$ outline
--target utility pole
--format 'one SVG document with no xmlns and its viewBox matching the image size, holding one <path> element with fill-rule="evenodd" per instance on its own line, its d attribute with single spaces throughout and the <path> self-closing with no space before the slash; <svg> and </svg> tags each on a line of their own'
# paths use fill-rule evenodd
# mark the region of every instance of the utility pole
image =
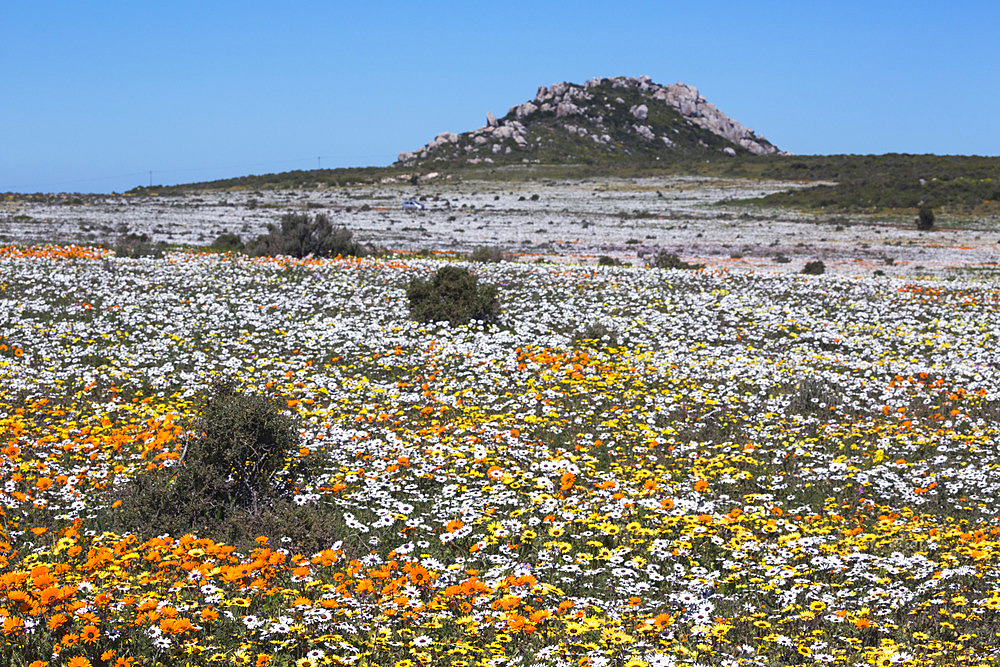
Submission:
<svg viewBox="0 0 1000 667">
<path fill-rule="evenodd" d="M 152 187 L 152 170 L 150 170 L 149 173 L 149 187 Z"/>
<path fill-rule="evenodd" d="M 317 168 L 320 169 L 321 169 L 321 157 L 317 157 Z"/>
</svg>

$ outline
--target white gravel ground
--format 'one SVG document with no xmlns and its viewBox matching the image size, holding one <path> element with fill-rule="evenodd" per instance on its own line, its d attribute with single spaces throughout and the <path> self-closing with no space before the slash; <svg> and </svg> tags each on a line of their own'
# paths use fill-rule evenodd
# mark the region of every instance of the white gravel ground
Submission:
<svg viewBox="0 0 1000 667">
<path fill-rule="evenodd" d="M 943 221 L 931 232 L 918 232 L 910 221 L 880 217 L 815 214 L 721 204 L 725 201 L 767 194 L 800 185 L 788 183 L 674 177 L 631 180 L 593 179 L 570 182 L 545 181 L 528 183 L 473 182 L 355 187 L 308 191 L 220 192 L 165 197 L 103 196 L 54 196 L 42 204 L 10 196 L 0 204 L 0 243 L 112 243 L 123 232 L 148 234 L 152 240 L 185 245 L 208 245 L 221 233 L 234 232 L 247 241 L 289 211 L 327 212 L 335 224 L 353 230 L 360 241 L 395 250 L 466 252 L 478 246 L 496 246 L 524 261 L 539 259 L 593 263 L 603 254 L 637 265 L 661 249 L 676 253 L 689 261 L 732 270 L 799 271 L 807 260 L 823 259 L 828 272 L 861 276 L 879 269 L 890 275 L 947 275 L 956 271 L 990 273 L 1000 270 L 1000 220 Z M 415 212 L 401 210 L 402 201 L 420 198 L 428 210 Z"/>
</svg>

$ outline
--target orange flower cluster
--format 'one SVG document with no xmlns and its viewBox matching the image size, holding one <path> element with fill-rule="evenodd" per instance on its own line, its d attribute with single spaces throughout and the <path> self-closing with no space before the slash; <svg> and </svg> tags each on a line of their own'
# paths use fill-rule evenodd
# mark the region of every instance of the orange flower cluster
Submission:
<svg viewBox="0 0 1000 667">
<path fill-rule="evenodd" d="M 113 251 L 103 248 L 92 246 L 83 246 L 71 245 L 67 246 L 55 245 L 41 245 L 23 246 L 9 245 L 0 247 L 0 259 L 13 258 L 48 259 L 68 259 L 72 260 L 83 259 L 100 259 L 114 255 Z"/>
</svg>

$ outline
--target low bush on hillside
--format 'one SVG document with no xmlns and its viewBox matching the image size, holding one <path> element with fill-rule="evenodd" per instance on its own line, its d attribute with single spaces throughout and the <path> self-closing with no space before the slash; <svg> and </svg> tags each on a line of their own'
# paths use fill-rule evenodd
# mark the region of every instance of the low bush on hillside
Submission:
<svg viewBox="0 0 1000 667">
<path fill-rule="evenodd" d="M 414 279 L 407 287 L 407 297 L 409 301 L 411 318 L 419 322 L 434 322 L 447 321 L 454 326 L 466 324 L 475 319 L 489 325 L 498 323 L 500 311 L 496 287 L 492 285 L 481 285 L 476 277 L 463 268 L 450 264 L 439 269 L 431 280 Z"/>
<path fill-rule="evenodd" d="M 623 266 L 623 262 L 615 258 L 608 256 L 603 255 L 598 258 L 598 266 Z"/>
<path fill-rule="evenodd" d="M 925 204 L 920 206 L 918 210 L 917 227 L 919 230 L 926 231 L 933 228 L 935 220 L 935 216 L 931 207 Z"/>
<path fill-rule="evenodd" d="M 286 255 L 299 258 L 310 256 L 318 257 L 349 256 L 359 256 L 364 254 L 364 248 L 353 240 L 353 233 L 345 228 L 334 228 L 326 214 L 317 214 L 314 218 L 304 213 L 288 213 L 281 217 L 280 226 L 271 224 L 267 225 L 268 233 L 257 238 L 251 253 L 260 256 Z"/>
</svg>

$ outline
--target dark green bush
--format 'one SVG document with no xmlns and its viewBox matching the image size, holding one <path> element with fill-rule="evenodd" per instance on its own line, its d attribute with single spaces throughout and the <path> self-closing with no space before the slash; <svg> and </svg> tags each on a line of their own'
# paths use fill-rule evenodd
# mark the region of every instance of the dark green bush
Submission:
<svg viewBox="0 0 1000 667">
<path fill-rule="evenodd" d="M 114 249 L 116 256 L 135 258 L 145 257 L 158 258 L 163 257 L 165 244 L 161 243 L 152 243 L 151 238 L 146 234 L 127 233 L 118 237 L 115 243 Z"/>
<path fill-rule="evenodd" d="M 801 273 L 808 275 L 820 275 L 825 273 L 825 264 L 819 260 L 811 261 L 806 263 Z"/>
<path fill-rule="evenodd" d="M 282 216 L 279 227 L 272 224 L 267 225 L 268 233 L 258 237 L 254 245 L 253 254 L 259 255 L 287 255 L 299 258 L 310 256 L 320 257 L 347 256 L 358 256 L 364 254 L 361 246 L 353 241 L 353 233 L 345 228 L 334 228 L 326 214 L 317 214 L 314 218 L 304 213 L 290 213 Z"/>
<path fill-rule="evenodd" d="M 661 250 L 653 257 L 648 261 L 648 266 L 652 268 L 669 269 L 673 269 L 696 270 L 704 268 L 704 264 L 690 264 L 680 259 L 677 254 Z"/>
<path fill-rule="evenodd" d="M 327 544 L 333 541 L 334 519 L 323 515 L 314 507 L 298 506 L 292 499 L 297 484 L 316 473 L 313 460 L 299 456 L 301 422 L 276 399 L 260 395 L 242 393 L 230 384 L 219 384 L 212 388 L 199 407 L 197 417 L 191 426 L 192 432 L 175 466 L 157 469 L 116 490 L 115 494 L 123 503 L 119 511 L 109 516 L 108 527 L 117 532 L 130 532 L 146 537 L 167 533 L 177 536 L 190 532 L 239 545 L 250 545 L 258 535 L 280 537 L 287 534 L 300 544 Z"/>
<path fill-rule="evenodd" d="M 507 261 L 510 256 L 499 248 L 495 247 L 480 246 L 476 248 L 469 254 L 468 258 L 470 261 L 484 263 L 497 263 L 503 261 Z"/>
<path fill-rule="evenodd" d="M 439 269 L 431 280 L 414 279 L 407 287 L 407 297 L 409 301 L 411 318 L 419 322 L 430 322 L 447 321 L 454 326 L 466 324 L 472 320 L 480 320 L 487 324 L 496 324 L 499 320 L 499 305 L 496 287 L 491 285 L 480 285 L 477 278 L 464 269 L 453 265 L 448 265 Z"/>
<path fill-rule="evenodd" d="M 623 263 L 619 260 L 615 258 L 608 256 L 603 255 L 598 257 L 598 266 L 623 266 Z"/>
<path fill-rule="evenodd" d="M 292 463 L 298 462 L 300 424 L 277 399 L 259 395 L 241 393 L 230 385 L 220 384 L 215 387 L 200 407 L 195 425 L 195 439 L 187 446 L 193 465 L 182 468 L 183 476 L 199 488 L 210 492 L 212 501 L 216 503 L 231 503 L 244 508 L 256 507 L 261 501 L 281 494 L 279 475 Z"/>
<path fill-rule="evenodd" d="M 238 252 L 244 250 L 245 246 L 241 238 L 236 233 L 222 233 L 213 242 L 210 247 L 213 250 L 224 252 Z"/>
<path fill-rule="evenodd" d="M 928 205 L 924 204 L 918 208 L 917 227 L 920 230 L 926 231 L 933 228 L 935 220 L 935 216 L 932 208 Z"/>
</svg>

